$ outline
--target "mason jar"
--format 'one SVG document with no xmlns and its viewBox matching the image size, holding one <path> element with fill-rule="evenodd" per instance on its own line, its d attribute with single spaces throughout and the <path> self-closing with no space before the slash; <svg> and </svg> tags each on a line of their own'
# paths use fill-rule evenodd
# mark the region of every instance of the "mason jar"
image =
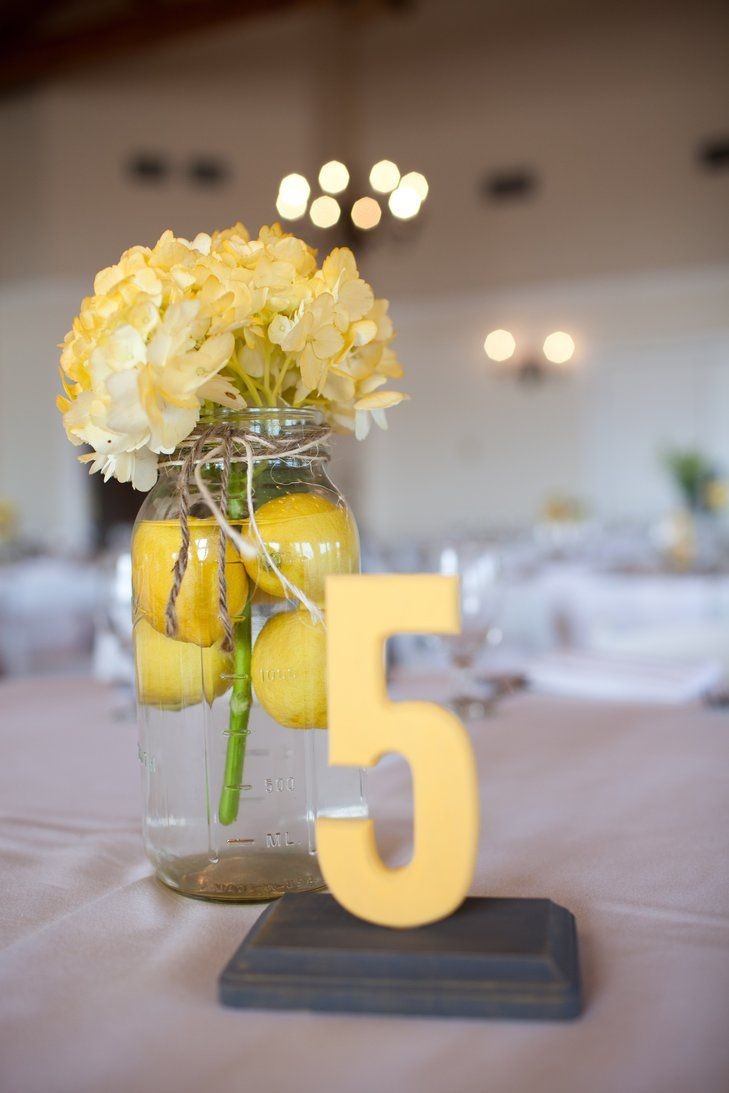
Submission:
<svg viewBox="0 0 729 1093">
<path fill-rule="evenodd" d="M 325 655 L 324 585 L 328 574 L 359 572 L 359 540 L 352 512 L 326 472 L 329 453 L 321 415 L 312 409 L 258 408 L 237 412 L 218 410 L 201 425 L 225 425 L 231 433 L 226 510 L 228 522 L 257 553 L 245 557 L 228 541 L 225 558 L 225 602 L 230 623 L 227 639 L 220 609 L 220 530 L 190 468 L 184 476 L 189 506 L 188 564 L 177 593 L 175 637 L 169 636 L 168 600 L 182 540 L 180 513 L 183 466 L 194 435 L 161 467 L 158 481 L 141 507 L 133 533 L 134 632 L 139 728 L 139 755 L 143 777 L 145 849 L 163 883 L 187 895 L 220 900 L 257 901 L 324 886 L 317 862 L 315 828 L 317 816 L 365 816 L 362 771 L 327 766 Z M 220 498 L 225 465 L 218 440 L 206 440 L 194 465 L 210 496 Z M 249 466 L 239 436 L 246 436 L 265 457 Z M 267 552 L 258 548 L 248 510 L 249 474 L 256 525 Z M 309 439 L 309 446 L 296 455 L 297 439 Z M 303 593 L 305 606 L 291 593 L 291 587 Z M 282 443 L 295 454 L 280 453 Z"/>
</svg>

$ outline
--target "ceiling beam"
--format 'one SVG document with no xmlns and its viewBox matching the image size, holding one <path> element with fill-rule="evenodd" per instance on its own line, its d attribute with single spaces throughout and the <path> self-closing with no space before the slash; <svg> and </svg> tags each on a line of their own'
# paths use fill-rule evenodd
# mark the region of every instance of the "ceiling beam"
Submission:
<svg viewBox="0 0 729 1093">
<path fill-rule="evenodd" d="M 189 34 L 230 21 L 270 14 L 292 6 L 296 0 L 192 0 L 180 5 L 148 3 L 117 11 L 111 10 L 100 18 L 68 31 L 44 32 L 43 16 L 65 5 L 51 4 L 46 0 L 36 0 L 25 5 L 26 17 L 20 4 L 3 5 L 0 24 L 5 29 L 0 38 L 0 91 L 31 85 L 57 74 L 182 35 Z"/>
</svg>

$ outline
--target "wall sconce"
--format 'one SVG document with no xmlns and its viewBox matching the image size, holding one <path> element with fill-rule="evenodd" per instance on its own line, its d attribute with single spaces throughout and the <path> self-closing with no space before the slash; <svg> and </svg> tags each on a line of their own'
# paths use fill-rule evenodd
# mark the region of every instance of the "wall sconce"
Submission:
<svg viewBox="0 0 729 1093">
<path fill-rule="evenodd" d="M 340 224 L 340 230 L 354 234 L 368 233 L 389 219 L 409 221 L 417 217 L 428 194 L 428 183 L 424 175 L 416 171 L 403 174 L 395 163 L 389 160 L 381 160 L 374 164 L 369 173 L 369 193 L 363 193 L 364 187 L 353 184 L 349 168 L 341 161 L 331 160 L 322 166 L 318 174 L 318 185 L 322 192 L 311 200 L 312 188 L 308 180 L 301 174 L 293 173 L 286 176 L 280 182 L 276 205 L 279 216 L 285 220 L 298 220 L 308 213 L 313 225 L 326 231 Z"/>
<path fill-rule="evenodd" d="M 563 331 L 552 332 L 544 340 L 539 354 L 529 347 L 524 353 L 517 353 L 517 343 L 512 333 L 504 329 L 496 329 L 489 333 L 484 342 L 484 350 L 489 359 L 499 364 L 503 364 L 522 382 L 539 382 L 552 375 L 556 375 L 564 371 L 564 366 L 572 360 L 575 352 L 575 343 L 571 335 Z"/>
</svg>

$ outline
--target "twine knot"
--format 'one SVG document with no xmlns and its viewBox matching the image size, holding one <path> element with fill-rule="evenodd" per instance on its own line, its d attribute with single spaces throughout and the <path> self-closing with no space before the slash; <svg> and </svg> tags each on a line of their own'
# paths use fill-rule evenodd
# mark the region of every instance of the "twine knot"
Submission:
<svg viewBox="0 0 729 1093">
<path fill-rule="evenodd" d="M 180 548 L 173 570 L 173 578 L 165 613 L 166 635 L 174 639 L 177 635 L 178 628 L 176 604 L 189 559 L 190 547 L 190 482 L 193 476 L 201 498 L 221 530 L 217 563 L 218 607 L 223 629 L 222 649 L 232 651 L 234 642 L 233 629 L 227 602 L 226 555 L 229 540 L 242 557 L 251 560 L 261 555 L 280 582 L 287 597 L 297 600 L 309 613 L 314 622 L 324 622 L 321 610 L 302 590 L 283 574 L 263 539 L 255 517 L 254 502 L 253 470 L 256 463 L 292 458 L 311 461 L 318 457 L 320 446 L 329 438 L 330 430 L 325 426 L 309 426 L 297 437 L 271 438 L 224 423 L 215 423 L 196 433 L 180 466 L 177 489 L 179 498 Z M 243 537 L 227 517 L 231 462 L 243 462 L 246 466 L 246 497 L 249 527 L 256 544 Z M 202 476 L 201 464 L 217 461 L 221 463 L 219 502 L 214 498 Z"/>
</svg>

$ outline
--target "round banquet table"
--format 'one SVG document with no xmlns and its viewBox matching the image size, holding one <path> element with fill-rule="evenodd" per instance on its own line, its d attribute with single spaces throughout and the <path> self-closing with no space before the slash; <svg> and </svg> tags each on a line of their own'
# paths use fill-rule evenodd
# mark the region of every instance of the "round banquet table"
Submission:
<svg viewBox="0 0 729 1093">
<path fill-rule="evenodd" d="M 695 705 L 664 707 L 605 705 L 525 695 L 505 699 L 494 716 L 471 726 L 482 786 L 482 839 L 474 894 L 551 897 L 577 916 L 586 999 L 583 1018 L 566 1023 L 421 1019 L 225 1010 L 216 1002 L 216 978 L 263 906 L 211 904 L 181 898 L 155 881 L 141 848 L 135 726 L 112 715 L 117 698 L 101 684 L 67 678 L 5 682 L 0 687 L 2 762 L 0 766 L 2 891 L 0 973 L 0 1087 L 18 1093 L 110 1093 L 265 1090 L 275 1093 L 404 1091 L 582 1093 L 723 1093 L 729 1085 L 729 716 Z M 410 788 L 404 763 L 391 760 L 374 773 L 371 796 L 384 851 L 392 861 L 409 843 Z"/>
</svg>

